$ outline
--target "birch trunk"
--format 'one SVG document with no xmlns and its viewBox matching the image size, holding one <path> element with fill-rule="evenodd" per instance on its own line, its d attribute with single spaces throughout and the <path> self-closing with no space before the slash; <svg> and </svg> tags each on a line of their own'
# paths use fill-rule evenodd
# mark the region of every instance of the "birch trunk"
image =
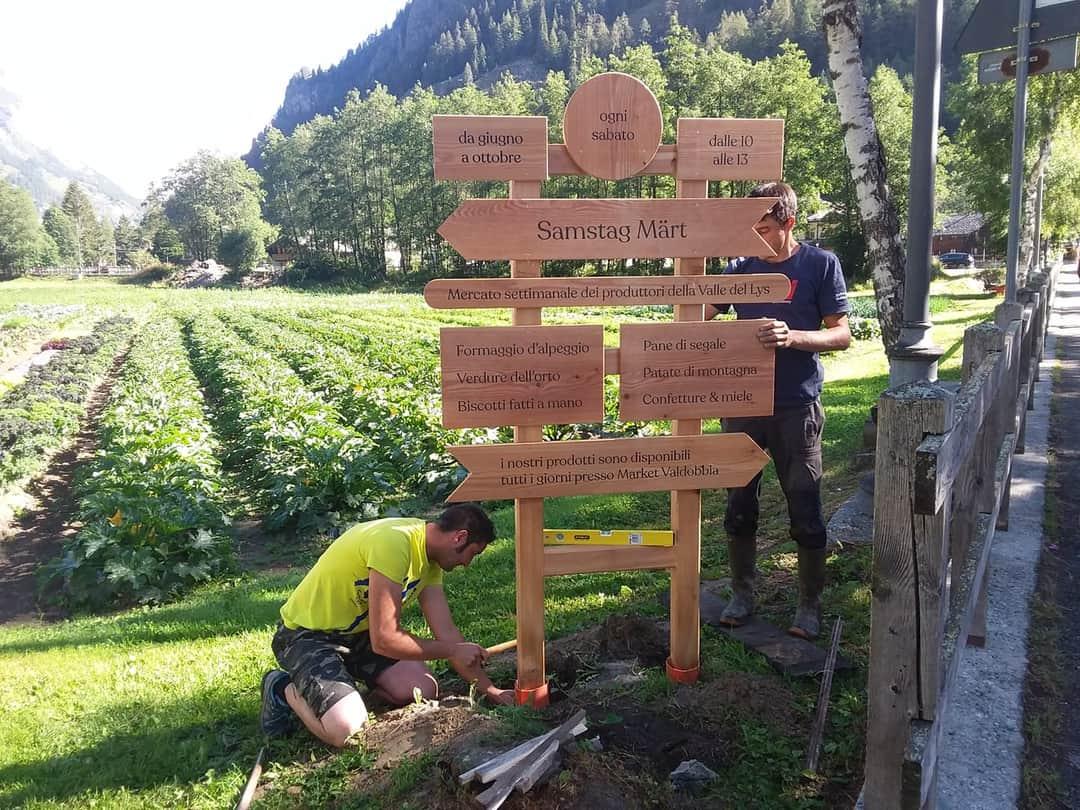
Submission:
<svg viewBox="0 0 1080 810">
<path fill-rule="evenodd" d="M 1052 138 L 1048 136 L 1041 138 L 1038 157 L 1025 179 L 1023 195 L 1023 207 L 1022 228 L 1020 235 L 1017 277 L 1017 287 L 1024 287 L 1033 266 L 1033 262 L 1038 262 L 1038 257 L 1033 257 L 1036 213 L 1035 209 L 1039 182 L 1051 156 Z"/>
<path fill-rule="evenodd" d="M 867 257 L 871 270 L 883 343 L 887 353 L 893 348 L 899 335 L 903 317 L 903 290 L 905 271 L 905 258 L 901 241 L 898 217 L 887 183 L 884 151 L 877 131 L 860 52 L 861 28 L 855 0 L 826 0 L 823 6 L 823 29 L 827 47 L 829 71 L 837 101 L 844 137 L 845 150 L 849 160 L 858 203 L 859 214 L 867 244 Z"/>
</svg>

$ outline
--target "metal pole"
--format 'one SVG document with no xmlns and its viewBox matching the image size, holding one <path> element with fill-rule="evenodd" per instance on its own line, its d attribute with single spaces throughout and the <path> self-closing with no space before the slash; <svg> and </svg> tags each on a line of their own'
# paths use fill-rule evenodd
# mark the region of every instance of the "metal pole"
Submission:
<svg viewBox="0 0 1080 810">
<path fill-rule="evenodd" d="M 890 385 L 894 386 L 919 380 L 937 381 L 937 360 L 944 352 L 932 342 L 929 297 L 932 228 L 935 209 L 935 174 L 939 113 L 943 0 L 920 0 L 917 7 L 914 76 L 913 117 L 909 195 L 905 285 L 901 333 L 890 357 Z"/>
<path fill-rule="evenodd" d="M 1030 33 L 1033 0 L 1019 0 L 1017 35 L 1016 80 L 1013 127 L 1012 162 L 1010 178 L 1010 206 L 1006 274 L 1006 302 L 1015 302 L 1017 293 L 1019 246 L 1019 227 L 1021 219 L 1021 212 L 1026 126 L 1027 82 L 1029 68 Z"/>
<path fill-rule="evenodd" d="M 1036 195 L 1033 249 L 1033 259 L 1035 272 L 1040 272 L 1042 269 L 1041 247 L 1042 249 L 1041 231 L 1043 207 L 1044 185 L 1044 173 L 1040 172 Z"/>
</svg>

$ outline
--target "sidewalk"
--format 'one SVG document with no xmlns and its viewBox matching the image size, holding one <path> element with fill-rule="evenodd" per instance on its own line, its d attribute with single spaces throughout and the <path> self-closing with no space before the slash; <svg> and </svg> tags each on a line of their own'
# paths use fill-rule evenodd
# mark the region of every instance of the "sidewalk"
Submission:
<svg viewBox="0 0 1080 810">
<path fill-rule="evenodd" d="M 1014 456 L 1009 530 L 996 532 L 991 551 L 986 646 L 982 648 L 965 647 L 957 679 L 955 697 L 946 709 L 946 722 L 939 762 L 939 809 L 944 810 L 1004 810 L 1015 807 L 1020 792 L 1024 746 L 1022 704 L 1026 671 L 1029 612 L 1042 547 L 1048 438 L 1052 395 L 1059 403 L 1068 390 L 1052 391 L 1059 340 L 1074 346 L 1080 343 L 1080 288 L 1074 264 L 1059 267 L 1057 294 L 1048 331 L 1040 375 L 1034 391 L 1034 409 L 1027 414 L 1025 453 Z M 1071 384 L 1077 385 L 1076 375 L 1070 375 Z M 1069 438 L 1075 443 L 1079 438 L 1074 432 Z M 1062 591 L 1063 598 L 1073 594 Z M 1075 670 L 1076 661 L 1067 668 Z"/>
</svg>

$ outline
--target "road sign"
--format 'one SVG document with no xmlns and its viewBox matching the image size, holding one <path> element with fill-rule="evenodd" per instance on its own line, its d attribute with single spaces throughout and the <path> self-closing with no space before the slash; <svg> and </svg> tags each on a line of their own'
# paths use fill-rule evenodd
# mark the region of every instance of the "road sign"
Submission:
<svg viewBox="0 0 1080 810">
<path fill-rule="evenodd" d="M 437 230 L 466 259 L 487 260 L 513 259 L 524 260 L 624 258 L 685 258 L 719 256 L 771 256 L 773 252 L 752 228 L 778 201 L 774 198 L 691 199 L 474 199 L 464 201 Z"/>
<path fill-rule="evenodd" d="M 1074 69 L 1077 65 L 1077 43 L 1080 38 L 1075 36 L 1041 43 L 1030 47 L 1029 73 L 1043 73 Z M 981 54 L 979 58 L 978 79 L 980 84 L 988 84 L 1014 79 L 1016 75 L 1016 49 L 1009 51 L 998 51 Z"/>
<path fill-rule="evenodd" d="M 764 347 L 756 337 L 763 321 L 743 320 L 653 324 L 626 324 L 621 327 L 619 363 L 620 383 L 620 418 L 625 421 L 667 419 L 772 415 L 773 409 L 775 350 Z"/>
<path fill-rule="evenodd" d="M 443 424 L 449 428 L 558 424 L 600 421 L 604 418 L 603 380 L 604 374 L 603 327 L 599 325 L 581 326 L 446 328 L 441 329 L 441 349 Z"/>
<path fill-rule="evenodd" d="M 784 119 L 680 118 L 677 122 L 677 151 L 676 178 L 686 180 L 779 180 L 783 174 Z"/>
<path fill-rule="evenodd" d="M 546 116 L 493 116 L 437 115 L 432 118 L 433 135 L 434 176 L 436 180 L 546 180 L 548 176 L 548 143 L 547 120 Z"/>
<path fill-rule="evenodd" d="M 1015 29 L 1018 19 L 1018 0 L 980 0 L 957 39 L 955 49 L 962 54 L 1004 49 L 1017 46 L 1017 34 Z M 1036 43 L 1080 33 L 1080 0 L 1036 0 L 1032 16 L 1031 42 Z"/>
<path fill-rule="evenodd" d="M 745 486 L 764 466 L 769 458 L 745 433 L 688 436 L 455 446 L 448 448 L 468 471 L 467 477 L 447 500 L 454 501 L 551 497 L 572 495 L 674 490 L 693 490 Z"/>
<path fill-rule="evenodd" d="M 622 73 L 610 72 L 597 75 L 584 82 L 574 93 L 567 104 L 563 121 L 563 136 L 568 153 L 581 170 L 596 177 L 617 180 L 633 176 L 646 167 L 656 153 L 661 141 L 663 125 L 660 107 L 655 97 L 645 84 L 635 77 Z"/>
<path fill-rule="evenodd" d="M 656 276 L 650 277 L 605 277 L 573 278 L 557 277 L 530 279 L 512 278 L 460 280 L 436 278 L 424 287 L 424 297 L 428 305 L 437 309 L 467 309 L 540 306 L 583 307 L 667 304 L 719 304 L 780 302 L 786 300 L 790 290 L 790 282 L 786 275 L 774 273 L 691 277 Z"/>
</svg>

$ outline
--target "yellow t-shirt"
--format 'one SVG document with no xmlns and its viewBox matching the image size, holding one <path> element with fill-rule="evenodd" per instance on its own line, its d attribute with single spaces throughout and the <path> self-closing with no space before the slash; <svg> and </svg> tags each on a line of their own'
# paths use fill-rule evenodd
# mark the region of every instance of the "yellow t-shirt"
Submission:
<svg viewBox="0 0 1080 810">
<path fill-rule="evenodd" d="M 369 626 L 368 603 L 369 570 L 373 570 L 401 584 L 403 604 L 430 584 L 442 584 L 442 569 L 427 558 L 425 522 L 414 518 L 386 518 L 356 525 L 337 538 L 323 553 L 281 609 L 280 614 L 286 627 L 332 632 L 357 633 L 367 631 Z"/>
</svg>

